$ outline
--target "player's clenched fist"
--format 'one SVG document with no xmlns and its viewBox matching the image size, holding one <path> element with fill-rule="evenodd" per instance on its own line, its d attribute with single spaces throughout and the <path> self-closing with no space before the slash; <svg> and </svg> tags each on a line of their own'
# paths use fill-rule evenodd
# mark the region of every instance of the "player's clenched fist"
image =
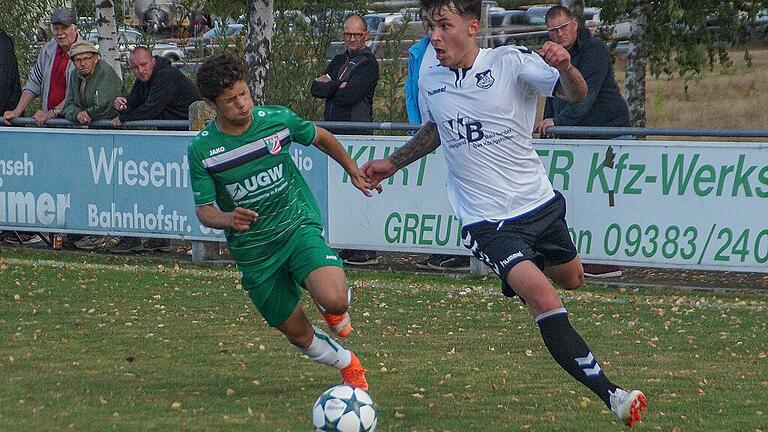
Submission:
<svg viewBox="0 0 768 432">
<path fill-rule="evenodd" d="M 252 222 L 254 222 L 259 215 L 253 210 L 237 207 L 231 212 L 232 219 L 231 228 L 240 231 L 244 231 L 249 229 Z"/>
<path fill-rule="evenodd" d="M 561 71 L 567 71 L 571 66 L 571 57 L 569 52 L 561 45 L 548 40 L 544 44 L 540 53 L 541 57 L 551 66 Z"/>
</svg>

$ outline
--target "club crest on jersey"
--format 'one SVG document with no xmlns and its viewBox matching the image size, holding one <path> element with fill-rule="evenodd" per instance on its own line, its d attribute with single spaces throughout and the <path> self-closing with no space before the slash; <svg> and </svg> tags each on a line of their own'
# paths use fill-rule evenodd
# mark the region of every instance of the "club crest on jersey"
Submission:
<svg viewBox="0 0 768 432">
<path fill-rule="evenodd" d="M 475 74 L 477 81 L 476 85 L 481 88 L 486 89 L 490 88 L 494 84 L 495 80 L 491 75 L 491 71 L 489 68 L 488 70 Z"/>
<path fill-rule="evenodd" d="M 267 137 L 263 139 L 266 146 L 269 150 L 270 154 L 275 155 L 279 154 L 282 148 L 281 145 L 280 138 L 278 134 L 274 134 L 274 135 Z"/>
</svg>

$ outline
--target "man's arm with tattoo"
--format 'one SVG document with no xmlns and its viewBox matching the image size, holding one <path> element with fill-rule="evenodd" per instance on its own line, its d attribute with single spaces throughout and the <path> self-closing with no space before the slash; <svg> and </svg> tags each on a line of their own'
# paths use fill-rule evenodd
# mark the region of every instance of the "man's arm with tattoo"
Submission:
<svg viewBox="0 0 768 432">
<path fill-rule="evenodd" d="M 365 163 L 361 169 L 364 176 L 371 186 L 375 187 L 379 186 L 380 182 L 391 176 L 400 169 L 428 154 L 435 150 L 440 144 L 440 139 L 435 122 L 429 122 L 422 126 L 410 140 L 391 155 L 385 159 L 372 160 Z"/>
<path fill-rule="evenodd" d="M 440 144 L 439 133 L 438 135 L 436 124 L 432 122 L 428 122 L 420 128 L 414 136 L 405 144 L 387 158 L 394 164 L 397 169 L 400 169 L 428 154 L 435 150 Z"/>
</svg>

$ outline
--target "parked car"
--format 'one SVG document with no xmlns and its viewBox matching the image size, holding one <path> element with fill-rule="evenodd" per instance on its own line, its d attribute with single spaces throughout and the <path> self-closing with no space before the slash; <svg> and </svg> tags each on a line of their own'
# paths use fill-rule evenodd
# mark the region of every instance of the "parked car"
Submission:
<svg viewBox="0 0 768 432">
<path fill-rule="evenodd" d="M 507 11 L 491 13 L 489 21 L 491 36 L 490 45 L 493 47 L 510 44 L 515 42 L 516 38 L 510 35 L 546 30 L 546 25 L 542 23 L 535 24 L 534 22 L 539 22 L 538 17 L 523 10 L 505 10 Z"/>
<path fill-rule="evenodd" d="M 629 40 L 631 32 L 631 23 L 629 17 L 625 14 L 620 15 L 614 23 L 609 25 L 603 25 L 600 15 L 600 8 L 590 7 L 584 8 L 585 23 L 591 34 L 594 36 L 600 31 L 601 26 L 607 27 L 609 31 L 609 37 L 614 40 L 619 41 L 624 41 Z"/>
<path fill-rule="evenodd" d="M 174 44 L 165 42 L 153 42 L 150 37 L 136 30 L 128 28 L 118 28 L 118 47 L 120 54 L 121 60 L 127 61 L 128 55 L 133 48 L 138 45 L 146 45 L 151 47 L 153 54 L 166 58 L 172 62 L 180 61 L 186 57 L 184 51 Z M 99 39 L 97 29 L 92 29 L 87 34 L 87 39 L 98 47 Z"/>
<path fill-rule="evenodd" d="M 545 20 L 545 16 L 547 12 L 553 5 L 536 5 L 525 8 L 525 10 L 529 15 L 529 19 L 532 24 L 539 25 L 546 25 Z"/>
<path fill-rule="evenodd" d="M 245 24 L 235 23 L 225 24 L 225 27 L 215 27 L 204 33 L 201 37 L 205 42 L 213 42 L 217 40 L 236 39 L 246 28 Z"/>
<path fill-rule="evenodd" d="M 380 28 L 384 31 L 394 22 L 402 21 L 402 15 L 399 13 L 373 13 L 364 15 L 369 33 L 371 39 L 375 38 Z"/>
<path fill-rule="evenodd" d="M 750 30 L 750 34 L 753 38 L 762 40 L 768 42 L 768 9 L 761 9 L 756 15 L 751 24 Z"/>
</svg>

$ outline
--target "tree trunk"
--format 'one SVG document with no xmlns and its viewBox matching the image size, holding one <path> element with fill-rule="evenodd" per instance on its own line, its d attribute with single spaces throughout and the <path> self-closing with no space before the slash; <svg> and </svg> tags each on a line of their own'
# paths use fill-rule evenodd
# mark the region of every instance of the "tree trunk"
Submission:
<svg viewBox="0 0 768 432">
<path fill-rule="evenodd" d="M 271 51 L 271 43 L 273 36 L 273 24 L 274 20 L 273 9 L 273 0 L 249 0 L 249 15 L 247 40 L 245 50 L 245 61 L 247 72 L 246 81 L 256 105 L 261 105 L 265 103 L 266 81 Z"/>
<path fill-rule="evenodd" d="M 101 61 L 104 61 L 112 67 L 122 81 L 122 72 L 118 44 L 117 25 L 114 5 L 111 0 L 95 0 L 95 21 L 98 34 L 98 42 Z"/>
<path fill-rule="evenodd" d="M 646 121 L 646 112 L 645 108 L 646 92 L 646 60 L 641 49 L 642 43 L 642 36 L 646 23 L 646 19 L 645 12 L 642 6 L 638 5 L 634 9 L 632 13 L 632 24 L 629 45 L 629 50 L 626 68 L 625 86 L 627 91 L 627 100 L 629 107 L 630 121 L 632 126 L 637 127 L 645 127 Z"/>
</svg>

